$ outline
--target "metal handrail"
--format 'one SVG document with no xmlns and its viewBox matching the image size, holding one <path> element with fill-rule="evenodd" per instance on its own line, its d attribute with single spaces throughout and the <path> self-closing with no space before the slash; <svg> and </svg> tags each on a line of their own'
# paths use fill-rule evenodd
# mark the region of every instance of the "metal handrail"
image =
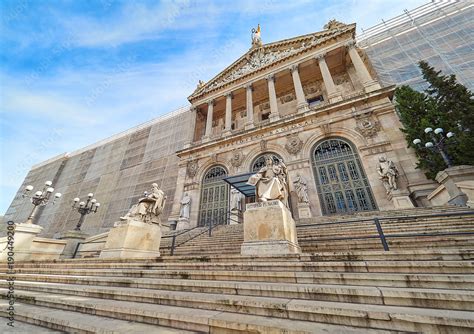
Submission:
<svg viewBox="0 0 474 334">
<path fill-rule="evenodd" d="M 460 212 L 453 212 L 441 214 L 432 214 L 408 216 L 388 217 L 378 217 L 363 219 L 339 221 L 328 223 L 324 223 L 302 224 L 297 226 L 297 228 L 316 227 L 331 225 L 367 223 L 373 222 L 377 231 L 377 235 L 373 235 L 345 237 L 325 238 L 299 238 L 300 241 L 327 241 L 344 240 L 367 239 L 379 238 L 384 249 L 384 251 L 389 251 L 389 247 L 387 242 L 387 238 L 415 237 L 430 236 L 468 235 L 474 235 L 474 232 L 442 232 L 420 233 L 403 233 L 385 234 L 380 221 L 384 220 L 388 222 L 404 220 L 409 221 L 415 221 L 422 218 L 447 218 L 455 216 L 467 216 L 474 215 L 474 211 L 462 211 Z"/>
<path fill-rule="evenodd" d="M 204 230 L 197 234 L 183 241 L 176 245 L 176 238 L 181 235 L 189 232 L 196 229 L 206 227 L 204 226 L 197 226 L 191 229 L 185 230 L 177 234 L 169 235 L 162 238 L 172 238 L 172 242 L 171 246 L 162 247 L 162 249 L 170 249 L 170 256 L 174 255 L 174 250 L 178 247 L 198 237 L 207 232 L 209 236 L 212 236 L 212 231 L 215 227 L 228 224 L 231 221 L 236 221 L 238 224 L 238 218 L 237 221 L 231 217 L 237 215 L 240 219 L 242 216 L 242 212 L 239 210 L 237 210 L 237 214 L 231 211 L 227 211 L 211 220 L 208 225 L 208 229 Z M 221 219 L 225 216 L 225 220 Z"/>
</svg>

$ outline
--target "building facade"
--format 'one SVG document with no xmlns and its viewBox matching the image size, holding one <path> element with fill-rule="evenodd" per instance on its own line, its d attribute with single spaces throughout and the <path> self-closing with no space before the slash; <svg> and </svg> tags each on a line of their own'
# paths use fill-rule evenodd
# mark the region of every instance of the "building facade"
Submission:
<svg viewBox="0 0 474 334">
<path fill-rule="evenodd" d="M 102 205 L 97 213 L 88 216 L 81 230 L 91 234 L 107 231 L 155 181 L 168 196 L 162 221 L 179 220 L 180 202 L 186 192 L 191 198 L 191 225 L 201 225 L 229 210 L 230 190 L 223 178 L 253 171 L 262 165 L 262 155 L 269 154 L 284 161 L 289 170 L 291 207 L 295 218 L 314 217 L 357 211 L 387 210 L 406 205 L 429 206 L 425 196 L 436 186 L 415 168 L 417 158 L 408 150 L 391 100 L 395 84 L 408 84 L 418 89 L 424 88 L 416 63 L 423 58 L 445 73 L 455 73 L 459 81 L 472 89 L 474 62 L 473 19 L 474 5 L 468 2 L 431 3 L 364 31 L 354 46 L 355 26 L 332 22 L 323 31 L 263 45 L 257 36 L 248 52 L 207 83 L 201 83 L 189 99 L 192 105 L 77 151 L 59 156 L 34 166 L 28 174 L 6 213 L 3 220 L 25 221 L 32 208 L 29 202 L 20 195 L 28 183 L 38 187 L 46 180 L 52 180 L 56 190 L 64 194 L 59 202 L 42 208 L 37 215 L 37 223 L 44 227 L 43 234 L 48 236 L 73 229 L 79 219 L 79 214 L 71 209 L 73 197 L 84 197 L 91 191 Z M 376 169 L 381 155 L 394 162 L 399 172 L 399 191 L 395 199 L 387 195 Z M 299 176 L 305 180 L 310 201 L 308 205 L 299 203 L 293 182 Z"/>
<path fill-rule="evenodd" d="M 170 219 L 179 219 L 179 200 L 185 193 L 193 199 L 190 221 L 201 226 L 219 219 L 228 209 L 230 188 L 223 179 L 230 176 L 251 172 L 261 167 L 262 157 L 269 154 L 283 161 L 289 172 L 291 210 L 295 217 L 304 218 L 364 211 L 387 210 L 424 204 L 424 198 L 435 186 L 427 180 L 422 172 L 416 169 L 416 157 L 406 146 L 400 123 L 391 100 L 395 86 L 382 87 L 377 81 L 365 56 L 355 45 L 355 24 L 346 25 L 333 20 L 328 23 L 323 31 L 263 45 L 256 35 L 249 51 L 207 83 L 201 83 L 190 97 L 194 118 L 194 137 L 192 142 L 177 153 L 180 158 L 177 186 Z M 381 156 L 394 162 L 399 172 L 399 190 L 388 195 L 377 171 Z M 292 182 L 298 177 L 307 181 L 309 203 L 299 203 Z"/>
</svg>

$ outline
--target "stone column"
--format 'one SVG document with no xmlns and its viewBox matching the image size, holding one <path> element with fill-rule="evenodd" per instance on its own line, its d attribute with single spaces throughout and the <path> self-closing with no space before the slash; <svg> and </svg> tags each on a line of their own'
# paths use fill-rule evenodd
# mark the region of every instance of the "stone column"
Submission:
<svg viewBox="0 0 474 334">
<path fill-rule="evenodd" d="M 289 68 L 291 72 L 294 85 L 296 98 L 297 100 L 297 108 L 298 112 L 303 112 L 308 110 L 308 104 L 306 100 L 305 96 L 301 82 L 298 70 L 298 65 L 293 65 Z"/>
<path fill-rule="evenodd" d="M 369 72 L 360 56 L 355 47 L 354 41 L 350 41 L 346 46 L 350 57 L 353 64 L 358 77 L 361 81 L 364 87 L 366 92 L 374 91 L 381 88 L 379 84 L 372 78 Z"/>
<path fill-rule="evenodd" d="M 191 132 L 189 136 L 189 139 L 187 140 L 186 141 L 183 148 L 187 148 L 191 147 L 191 146 L 194 141 L 196 130 L 197 109 L 197 108 L 193 106 L 190 109 L 190 110 L 192 114 L 191 118 L 191 122 L 190 126 Z"/>
<path fill-rule="evenodd" d="M 246 92 L 246 105 L 247 119 L 245 127 L 245 129 L 250 129 L 254 128 L 254 118 L 253 101 L 253 97 L 252 93 L 253 89 L 252 84 L 249 84 L 245 86 Z"/>
<path fill-rule="evenodd" d="M 272 75 L 267 76 L 268 90 L 269 94 L 270 112 L 271 110 L 270 117 L 270 121 L 275 121 L 279 119 L 280 117 L 279 113 L 275 88 L 275 84 L 274 80 L 275 80 L 273 73 Z"/>
<path fill-rule="evenodd" d="M 212 129 L 213 113 L 213 107 L 214 101 L 212 100 L 208 102 L 208 109 L 206 123 L 206 127 L 204 139 L 208 141 L 212 133 Z"/>
<path fill-rule="evenodd" d="M 225 118 L 225 122 L 224 135 L 229 135 L 231 134 L 232 126 L 232 93 L 229 93 L 225 95 L 226 97 L 226 101 Z"/>
<path fill-rule="evenodd" d="M 338 92 L 335 85 L 325 59 L 325 55 L 318 55 L 317 59 L 326 89 L 328 96 L 329 102 L 337 102 L 342 100 L 341 94 Z"/>
</svg>

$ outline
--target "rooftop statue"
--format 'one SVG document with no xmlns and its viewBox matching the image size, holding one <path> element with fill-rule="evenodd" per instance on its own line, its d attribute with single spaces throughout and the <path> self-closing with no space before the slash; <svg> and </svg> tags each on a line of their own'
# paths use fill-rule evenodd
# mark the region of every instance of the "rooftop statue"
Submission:
<svg viewBox="0 0 474 334">
<path fill-rule="evenodd" d="M 151 224 L 161 224 L 160 217 L 159 217 L 163 211 L 166 201 L 167 197 L 161 189 L 159 189 L 157 184 L 153 182 L 151 192 L 145 192 L 143 197 L 139 199 L 137 204 L 133 205 L 128 212 L 124 217 L 119 217 L 123 220 L 135 220 Z"/>
<path fill-rule="evenodd" d="M 330 30 L 340 28 L 345 26 L 347 25 L 343 23 L 334 19 L 331 19 L 323 28 L 326 30 Z"/>
<path fill-rule="evenodd" d="M 260 25 L 258 24 L 257 28 L 252 28 L 252 47 L 260 47 L 262 46 L 261 33 Z"/>
<path fill-rule="evenodd" d="M 287 188 L 287 168 L 281 159 L 276 164 L 270 154 L 265 157 L 265 166 L 261 168 L 258 172 L 250 177 L 247 183 L 256 187 L 256 196 L 259 201 L 265 202 L 269 200 L 280 200 L 287 206 L 288 193 Z"/>
</svg>

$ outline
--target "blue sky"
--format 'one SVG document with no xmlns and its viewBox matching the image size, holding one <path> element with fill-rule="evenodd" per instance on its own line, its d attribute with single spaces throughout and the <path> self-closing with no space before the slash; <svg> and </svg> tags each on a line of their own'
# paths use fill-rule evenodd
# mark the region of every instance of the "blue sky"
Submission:
<svg viewBox="0 0 474 334">
<path fill-rule="evenodd" d="M 188 104 L 186 98 L 194 89 L 198 80 L 208 80 L 250 48 L 250 29 L 260 23 L 264 43 L 322 30 L 323 25 L 333 18 L 346 23 L 356 22 L 359 28 L 366 28 L 402 13 L 404 9 L 412 9 L 427 2 L 415 0 L 349 0 L 327 1 L 293 0 L 206 1 L 192 0 L 163 1 L 73 0 L 1 0 L 0 5 L 0 142 L 1 146 L 0 215 L 4 213 L 32 165 L 62 153 L 72 151 Z"/>
</svg>

